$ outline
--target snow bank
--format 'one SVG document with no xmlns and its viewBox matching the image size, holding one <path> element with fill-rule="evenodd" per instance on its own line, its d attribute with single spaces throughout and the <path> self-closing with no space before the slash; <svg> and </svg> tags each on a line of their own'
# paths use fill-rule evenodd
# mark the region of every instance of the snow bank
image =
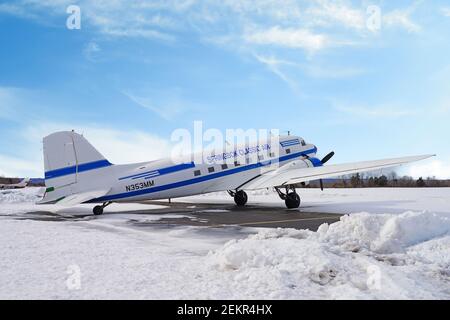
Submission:
<svg viewBox="0 0 450 320">
<path fill-rule="evenodd" d="M 338 245 L 353 251 L 368 250 L 380 253 L 387 253 L 402 252 L 408 247 L 435 238 L 437 238 L 450 233 L 450 214 L 440 214 L 424 212 L 407 212 L 398 215 L 388 214 L 375 214 L 364 213 L 342 216 L 339 222 L 331 225 L 325 224 L 320 227 L 318 231 L 319 239 L 323 242 L 327 242 L 334 245 Z"/>
<path fill-rule="evenodd" d="M 221 248 L 211 252 L 208 256 L 208 261 L 212 268 L 226 277 L 231 286 L 236 286 L 236 290 L 246 291 L 246 297 L 259 298 L 301 298 L 362 299 L 380 298 L 384 299 L 415 298 L 421 299 L 436 298 L 450 298 L 450 215 L 440 215 L 424 212 L 406 212 L 399 215 L 384 214 L 380 215 L 361 213 L 342 217 L 340 221 L 331 225 L 323 224 L 317 232 L 289 229 L 266 229 L 245 239 L 229 241 Z"/>
<path fill-rule="evenodd" d="M 4 190 L 0 191 L 0 204 L 15 204 L 24 203 L 31 204 L 35 203 L 42 198 L 46 188 L 34 187 L 25 188 L 16 190 L 13 189 L 9 190 Z"/>
</svg>

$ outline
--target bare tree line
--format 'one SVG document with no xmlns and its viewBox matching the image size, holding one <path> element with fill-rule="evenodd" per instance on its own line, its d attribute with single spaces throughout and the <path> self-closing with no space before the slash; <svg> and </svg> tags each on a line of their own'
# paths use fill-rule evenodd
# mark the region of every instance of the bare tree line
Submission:
<svg viewBox="0 0 450 320">
<path fill-rule="evenodd" d="M 364 188 L 387 187 L 410 188 L 421 187 L 419 188 L 430 187 L 450 187 L 450 180 L 443 180 L 432 177 L 419 177 L 417 180 L 410 176 L 400 176 L 394 171 L 385 174 L 367 173 L 360 173 L 335 179 L 328 179 L 324 180 L 324 186 L 330 188 Z M 314 181 L 309 184 L 309 187 L 315 188 L 320 186 L 318 182 Z"/>
</svg>

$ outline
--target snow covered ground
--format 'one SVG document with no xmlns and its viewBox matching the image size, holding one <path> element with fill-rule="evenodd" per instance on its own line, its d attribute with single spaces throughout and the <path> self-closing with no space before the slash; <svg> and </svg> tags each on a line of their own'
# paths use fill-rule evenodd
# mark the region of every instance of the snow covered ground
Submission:
<svg viewBox="0 0 450 320">
<path fill-rule="evenodd" d="M 330 299 L 450 299 L 450 189 L 329 189 L 322 193 L 316 189 L 301 189 L 303 209 L 316 212 L 350 213 L 335 224 L 321 226 L 317 232 L 289 229 L 180 227 L 172 228 L 139 227 L 129 223 L 130 219 L 141 221 L 160 219 L 163 215 L 134 213 L 134 210 L 159 208 L 154 205 L 116 204 L 107 209 L 118 213 L 97 217 L 87 216 L 92 206 L 84 205 L 69 209 L 52 206 L 38 206 L 34 204 L 42 190 L 37 187 L 18 190 L 0 191 L 0 299 L 34 298 L 39 299 L 116 299 Z M 283 203 L 271 192 L 251 195 L 251 202 L 282 208 Z M 30 211 L 49 211 L 59 216 L 80 218 L 52 221 L 25 219 Z M 189 202 L 231 202 L 222 194 L 180 199 Z"/>
</svg>

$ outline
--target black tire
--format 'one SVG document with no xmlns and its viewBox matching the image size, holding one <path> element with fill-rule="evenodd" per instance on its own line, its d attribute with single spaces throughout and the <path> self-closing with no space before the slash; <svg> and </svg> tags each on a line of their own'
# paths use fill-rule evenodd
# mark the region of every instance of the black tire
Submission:
<svg viewBox="0 0 450 320">
<path fill-rule="evenodd" d="M 291 192 L 286 195 L 285 203 L 287 208 L 292 209 L 297 208 L 300 206 L 301 200 L 299 195 L 295 192 Z"/>
<path fill-rule="evenodd" d="M 94 207 L 93 210 L 94 215 L 101 215 L 103 212 L 103 207 L 99 205 L 98 205 Z"/>
<path fill-rule="evenodd" d="M 248 196 L 247 195 L 244 191 L 240 190 L 235 193 L 234 200 L 237 206 L 245 206 L 248 200 Z"/>
</svg>

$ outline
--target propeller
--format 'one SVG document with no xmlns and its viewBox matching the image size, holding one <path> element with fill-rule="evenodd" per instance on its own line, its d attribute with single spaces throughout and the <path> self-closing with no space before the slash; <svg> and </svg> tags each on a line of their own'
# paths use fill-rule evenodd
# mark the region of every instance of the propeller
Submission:
<svg viewBox="0 0 450 320">
<path fill-rule="evenodd" d="M 335 152 L 333 151 L 329 153 L 321 160 L 322 165 L 323 164 L 324 164 L 330 160 L 335 154 Z M 321 191 L 325 190 L 324 189 L 323 184 L 323 180 L 321 179 L 319 179 Z"/>
<path fill-rule="evenodd" d="M 335 152 L 333 151 L 328 154 L 321 160 L 322 164 L 324 164 L 330 160 L 335 154 Z"/>
</svg>

